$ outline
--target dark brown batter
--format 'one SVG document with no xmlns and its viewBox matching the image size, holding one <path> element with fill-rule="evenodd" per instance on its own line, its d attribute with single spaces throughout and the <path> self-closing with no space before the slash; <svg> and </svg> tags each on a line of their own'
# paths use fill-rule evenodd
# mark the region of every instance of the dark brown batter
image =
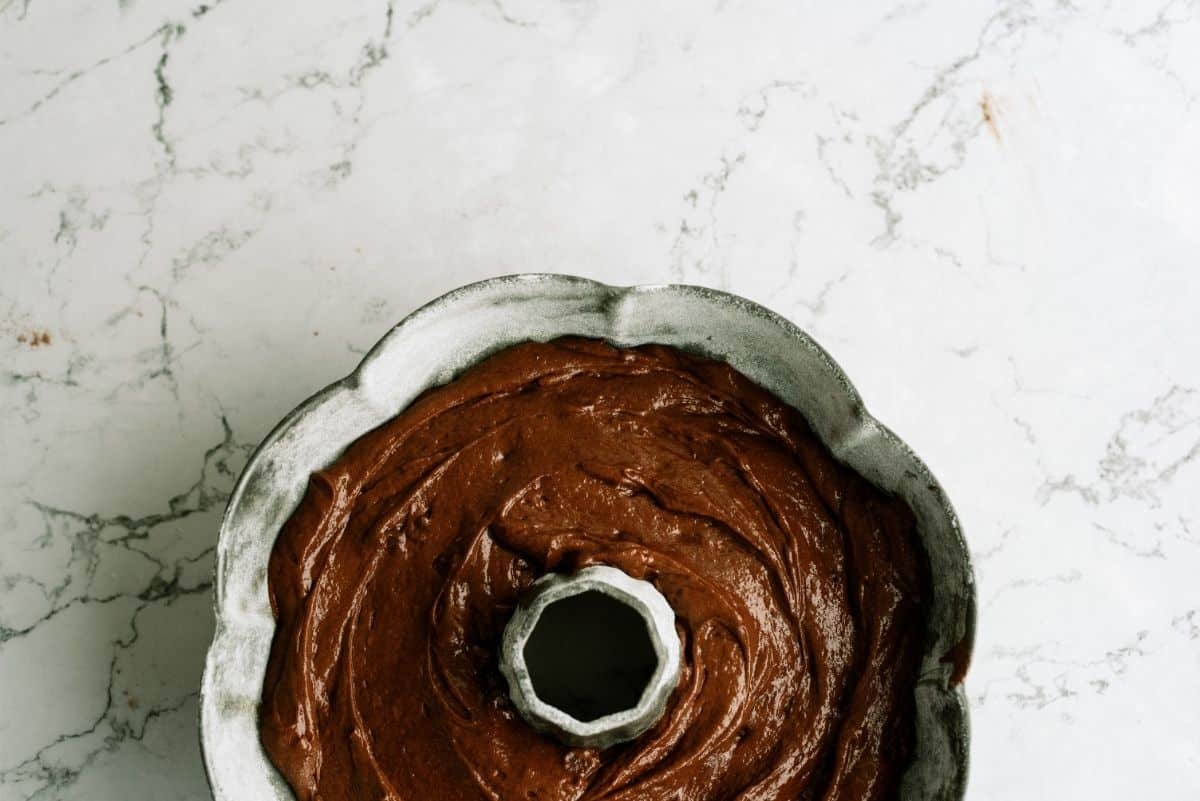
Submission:
<svg viewBox="0 0 1200 801">
<path fill-rule="evenodd" d="M 264 687 L 261 733 L 267 752 L 301 799 L 440 801 L 444 799 L 657 801 L 895 799 L 914 736 L 914 689 L 929 581 L 910 509 L 835 461 L 796 412 L 728 366 L 660 346 L 620 349 L 592 340 L 566 339 L 546 344 L 523 343 L 482 362 L 448 385 L 429 391 L 393 420 L 355 442 L 333 466 L 318 473 L 273 547 L 269 568 L 270 596 L 278 621 Z M 496 662 L 501 633 L 519 596 L 539 575 L 604 563 L 654 583 L 675 609 L 685 660 L 679 685 L 660 723 L 636 740 L 607 750 L 570 748 L 535 732 L 514 712 Z"/>
</svg>

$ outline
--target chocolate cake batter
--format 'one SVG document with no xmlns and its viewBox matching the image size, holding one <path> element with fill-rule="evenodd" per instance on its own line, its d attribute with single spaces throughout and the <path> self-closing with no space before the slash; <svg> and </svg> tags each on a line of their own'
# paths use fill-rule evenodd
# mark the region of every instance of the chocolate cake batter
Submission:
<svg viewBox="0 0 1200 801">
<path fill-rule="evenodd" d="M 398 417 L 354 443 L 334 465 L 313 475 L 305 497 L 278 537 L 269 564 L 270 596 L 278 621 L 264 686 L 260 733 L 267 752 L 300 799 L 335 800 L 657 801 L 894 800 L 914 736 L 914 684 L 923 633 L 929 579 L 909 508 L 834 461 L 797 412 L 726 365 L 658 345 L 620 350 L 598 341 L 567 339 L 510 347 L 422 397 Z M 498 640 L 518 598 L 539 575 L 604 563 L 654 583 L 674 608 L 683 647 L 683 673 L 662 720 L 638 739 L 603 751 L 568 747 L 531 729 L 513 710 L 497 665 Z"/>
</svg>

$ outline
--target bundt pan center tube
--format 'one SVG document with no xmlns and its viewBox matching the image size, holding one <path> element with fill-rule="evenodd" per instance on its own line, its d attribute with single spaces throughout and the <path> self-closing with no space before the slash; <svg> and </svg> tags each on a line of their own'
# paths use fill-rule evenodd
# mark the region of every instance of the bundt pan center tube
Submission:
<svg viewBox="0 0 1200 801">
<path fill-rule="evenodd" d="M 913 639 L 919 665 L 908 661 L 908 728 L 915 743 L 898 788 L 903 801 L 960 799 L 965 791 L 967 751 L 966 703 L 961 684 L 974 636 L 974 588 L 967 552 L 952 508 L 928 470 L 897 437 L 868 415 L 851 384 L 826 353 L 794 325 L 761 307 L 727 293 L 687 286 L 613 287 L 557 274 L 502 277 L 461 288 L 411 314 L 376 346 L 351 376 L 319 393 L 287 417 L 262 443 L 237 483 L 223 522 L 217 556 L 217 624 L 202 686 L 202 737 L 206 765 L 216 801 L 294 797 L 265 754 L 259 730 L 264 674 L 278 626 L 268 591 L 267 565 L 281 527 L 295 512 L 312 474 L 329 469 L 350 444 L 363 455 L 375 446 L 355 441 L 393 419 L 428 388 L 445 385 L 474 365 L 516 344 L 577 336 L 626 348 L 655 342 L 668 348 L 616 351 L 586 344 L 513 349 L 534 359 L 584 359 L 604 373 L 613 360 L 681 373 L 686 396 L 692 371 L 749 391 L 765 418 L 750 425 L 819 440 L 835 459 L 911 509 L 893 520 L 916 534 L 929 589 L 921 591 L 924 636 Z M 590 797 L 587 776 L 613 759 L 585 755 L 636 747 L 638 754 L 663 735 L 663 725 L 650 731 L 679 680 L 680 640 L 670 623 L 671 609 L 639 562 L 613 552 L 635 577 L 600 565 L 576 571 L 543 564 L 549 574 L 529 586 L 507 626 L 488 624 L 486 630 L 505 633 L 502 653 L 488 659 L 511 712 L 497 711 L 582 751 L 567 750 L 568 772 L 577 777 L 578 793 L 563 785 L 549 794 L 556 798 Z M 761 732 L 744 726 L 730 733 L 752 753 Z M 392 767 L 375 770 L 388 797 L 407 798 L 412 792 L 386 791 Z M 726 363 L 746 378 L 705 360 L 671 354 L 670 347 Z M 701 562 L 727 575 L 734 569 L 700 550 Z M 475 777 L 481 789 L 491 783 L 517 781 L 500 774 Z M 682 697 L 670 702 L 672 729 L 679 726 Z M 343 692 L 339 704 L 381 703 L 373 693 L 355 702 Z M 705 738 L 718 737 L 719 720 L 705 718 Z M 686 403 L 703 414 L 707 399 L 698 393 Z M 689 689 L 698 686 L 696 669 L 686 662 Z M 747 378 L 800 413 L 803 418 L 747 382 Z M 770 453 L 757 449 L 758 469 L 770 463 Z M 512 736 L 532 748 L 538 734 Z M 673 748 L 686 757 L 687 731 Z M 622 779 L 606 769 L 609 791 Z M 608 448 L 633 447 L 618 435 Z M 352 719 L 382 713 L 355 708 Z M 587 444 L 571 443 L 570 453 L 585 453 Z M 830 462 L 831 475 L 846 475 L 850 472 Z M 476 385 L 496 372 L 474 372 Z M 687 796 L 692 801 L 707 797 L 700 789 Z M 795 662 L 780 668 L 798 676 Z M 869 492 L 853 490 L 870 505 Z"/>
<path fill-rule="evenodd" d="M 632 578 L 617 568 L 598 564 L 569 575 L 550 573 L 538 579 L 514 612 L 504 630 L 499 667 L 508 684 L 510 697 L 519 714 L 531 725 L 573 746 L 606 748 L 638 737 L 660 719 L 680 676 L 681 644 L 675 628 L 675 613 L 652 583 Z"/>
</svg>

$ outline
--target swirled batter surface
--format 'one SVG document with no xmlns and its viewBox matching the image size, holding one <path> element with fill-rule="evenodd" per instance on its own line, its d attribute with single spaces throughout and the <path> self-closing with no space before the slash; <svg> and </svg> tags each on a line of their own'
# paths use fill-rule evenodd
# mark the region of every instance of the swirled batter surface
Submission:
<svg viewBox="0 0 1200 801">
<path fill-rule="evenodd" d="M 657 345 L 621 350 L 595 340 L 568 339 L 514 346 L 482 362 L 448 385 L 429 391 L 393 420 L 355 442 L 335 464 L 313 476 L 306 495 L 278 538 L 269 563 L 270 596 L 278 621 L 264 686 L 260 735 L 269 755 L 300 798 L 329 801 L 477 799 L 679 801 L 894 798 L 914 740 L 914 685 L 924 628 L 928 575 L 910 510 L 834 460 L 797 412 L 728 366 Z M 606 750 L 570 748 L 531 729 L 512 708 L 496 662 L 500 635 L 522 591 L 547 571 L 568 572 L 593 564 L 609 564 L 654 583 L 675 609 L 684 651 L 683 676 L 661 721 L 635 741 Z"/>
</svg>

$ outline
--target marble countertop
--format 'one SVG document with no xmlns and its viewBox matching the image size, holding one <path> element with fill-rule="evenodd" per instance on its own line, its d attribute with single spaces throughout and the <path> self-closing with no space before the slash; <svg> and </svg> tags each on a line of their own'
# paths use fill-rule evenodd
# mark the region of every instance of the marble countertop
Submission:
<svg viewBox="0 0 1200 801">
<path fill-rule="evenodd" d="M 852 4 L 716 3 L 635 4 L 530 0 L 303 3 L 0 0 L 0 741 L 0 799 L 208 799 L 197 743 L 197 685 L 211 630 L 211 560 L 222 505 L 249 452 L 281 416 L 311 393 L 351 370 L 366 348 L 415 306 L 464 282 L 512 271 L 566 271 L 614 283 L 684 281 L 728 289 L 769 305 L 807 329 L 841 361 L 874 412 L 922 454 L 957 504 L 976 560 L 980 602 L 978 647 L 967 685 L 973 716 L 971 799 L 1180 798 L 1200 795 L 1200 192 L 1200 3 L 1171 0 L 1138 3 L 909 1 Z"/>
</svg>

